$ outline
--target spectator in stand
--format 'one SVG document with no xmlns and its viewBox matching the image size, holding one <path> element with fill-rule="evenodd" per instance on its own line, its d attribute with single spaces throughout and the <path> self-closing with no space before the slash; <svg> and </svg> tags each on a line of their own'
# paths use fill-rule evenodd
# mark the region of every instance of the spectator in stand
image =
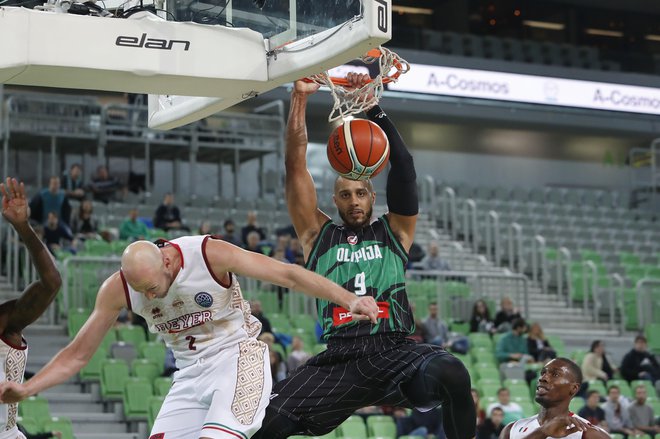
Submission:
<svg viewBox="0 0 660 439">
<path fill-rule="evenodd" d="M 306 362 L 311 356 L 310 354 L 304 351 L 304 343 L 302 339 L 298 336 L 294 336 L 292 339 L 291 350 L 287 358 L 287 367 L 290 372 L 294 370 Z"/>
<path fill-rule="evenodd" d="M 504 425 L 523 418 L 523 411 L 520 405 L 510 400 L 510 392 L 507 388 L 503 387 L 498 390 L 497 397 L 498 401 L 490 404 L 486 411 L 488 417 L 492 417 L 492 411 L 496 408 L 500 408 L 503 412 L 503 421 Z"/>
<path fill-rule="evenodd" d="M 235 231 L 235 223 L 230 219 L 226 219 L 223 225 L 224 231 L 222 239 L 225 241 L 237 246 L 242 246 L 239 240 L 236 236 Z"/>
<path fill-rule="evenodd" d="M 480 398 L 479 393 L 476 388 L 471 388 L 471 392 L 475 407 L 476 415 L 477 413 L 476 419 L 477 427 L 484 422 L 486 418 L 486 414 L 485 410 L 481 407 L 480 402 Z"/>
<path fill-rule="evenodd" d="M 149 235 L 148 229 L 145 223 L 138 219 L 138 208 L 132 208 L 129 212 L 129 216 L 120 224 L 120 239 L 133 241 L 146 239 Z"/>
<path fill-rule="evenodd" d="M 409 263 L 410 265 L 414 264 L 416 266 L 423 260 L 426 254 L 423 248 L 418 243 L 414 242 L 411 245 L 409 252 Z M 411 267 L 406 267 L 409 268 Z"/>
<path fill-rule="evenodd" d="M 500 338 L 496 347 L 496 358 L 500 363 L 513 362 L 519 362 L 524 363 L 533 361 L 533 358 L 529 354 L 526 340 L 524 336 L 527 329 L 527 325 L 524 319 L 519 318 L 514 320 L 510 331 Z"/>
<path fill-rule="evenodd" d="M 428 306 L 428 317 L 423 322 L 425 333 L 425 342 L 442 346 L 444 347 L 448 347 L 449 339 L 449 332 L 447 324 L 438 316 L 438 306 L 436 302 L 431 302 Z"/>
<path fill-rule="evenodd" d="M 71 166 L 68 172 L 64 172 L 61 179 L 61 185 L 65 192 L 68 198 L 81 201 L 85 198 L 85 192 L 82 173 L 82 168 L 80 164 L 74 162 Z"/>
<path fill-rule="evenodd" d="M 181 217 L 179 208 L 174 203 L 174 195 L 171 193 L 166 193 L 161 204 L 157 209 L 153 221 L 155 227 L 166 231 L 175 230 L 189 230 L 183 223 Z"/>
<path fill-rule="evenodd" d="M 478 427 L 476 439 L 497 439 L 504 428 L 506 424 L 503 422 L 505 414 L 502 408 L 497 406 L 492 409 L 489 417 Z"/>
<path fill-rule="evenodd" d="M 113 176 L 110 175 L 106 166 L 101 165 L 97 167 L 96 173 L 92 178 L 89 188 L 93 195 L 94 200 L 102 202 L 106 204 L 113 200 L 117 200 L 117 193 L 121 188 L 121 184 L 119 180 Z"/>
<path fill-rule="evenodd" d="M 263 228 L 259 227 L 257 223 L 257 213 L 254 211 L 249 211 L 247 214 L 247 224 L 242 228 L 241 233 L 241 239 L 244 245 L 247 245 L 248 243 L 247 239 L 250 232 L 257 232 L 259 236 L 259 240 L 262 241 L 266 239 L 266 234 Z"/>
<path fill-rule="evenodd" d="M 422 269 L 427 270 L 446 271 L 450 271 L 451 269 L 448 263 L 440 257 L 439 252 L 439 245 L 437 241 L 431 241 L 428 246 L 428 251 L 426 255 L 422 260 L 420 264 Z"/>
<path fill-rule="evenodd" d="M 287 375 L 287 370 L 285 360 L 279 352 L 273 349 L 275 342 L 275 338 L 273 334 L 264 332 L 258 336 L 258 340 L 262 341 L 268 345 L 272 378 L 274 383 L 285 379 Z"/>
<path fill-rule="evenodd" d="M 628 414 L 633 427 L 637 430 L 642 431 L 649 435 L 651 438 L 660 433 L 660 426 L 656 424 L 652 406 L 646 404 L 648 395 L 646 387 L 642 385 L 635 386 L 635 401 L 628 406 Z"/>
<path fill-rule="evenodd" d="M 605 419 L 610 430 L 610 433 L 616 433 L 623 434 L 625 437 L 645 434 L 642 432 L 634 429 L 629 417 L 627 403 L 621 398 L 619 386 L 613 385 L 608 388 L 608 398 L 602 406 L 605 413 Z"/>
<path fill-rule="evenodd" d="M 446 439 L 442 422 L 442 413 L 440 407 L 427 411 L 423 412 L 416 409 L 413 409 L 409 416 L 407 415 L 405 409 L 401 407 L 397 407 L 394 411 L 393 415 L 397 425 L 397 437 L 405 435 L 411 436 L 432 437 L 439 439 Z"/>
<path fill-rule="evenodd" d="M 505 332 L 509 331 L 514 320 L 522 318 L 518 309 L 514 307 L 513 301 L 508 297 L 503 297 L 501 300 L 501 307 L 500 311 L 496 314 L 494 324 L 498 332 Z"/>
<path fill-rule="evenodd" d="M 49 250 L 54 254 L 61 250 L 71 251 L 71 244 L 74 238 L 69 228 L 64 226 L 59 220 L 56 212 L 50 212 L 45 226 L 43 230 L 44 241 Z"/>
<path fill-rule="evenodd" d="M 302 248 L 299 239 L 295 237 L 290 237 L 287 248 L 285 250 L 285 256 L 288 261 L 292 263 L 300 265 L 304 265 L 304 258 Z"/>
<path fill-rule="evenodd" d="M 472 315 L 470 322 L 470 332 L 484 332 L 492 334 L 496 332 L 493 321 L 490 316 L 490 312 L 486 302 L 480 299 L 475 302 L 473 306 Z"/>
<path fill-rule="evenodd" d="M 98 236 L 98 221 L 93 216 L 93 204 L 91 200 L 83 200 L 78 209 L 76 215 L 72 216 L 71 227 L 71 231 L 77 238 L 86 239 L 96 239 Z"/>
<path fill-rule="evenodd" d="M 613 377 L 615 371 L 612 368 L 606 356 L 604 343 L 600 340 L 596 340 L 591 343 L 590 352 L 586 354 L 582 362 L 581 368 L 583 373 L 583 377 L 585 382 L 599 379 L 605 383 Z"/>
<path fill-rule="evenodd" d="M 416 311 L 416 304 L 411 302 L 410 307 L 413 317 L 415 325 L 415 331 L 406 338 L 408 338 L 418 343 L 424 343 L 428 337 L 424 323 L 418 318 L 418 314 Z"/>
<path fill-rule="evenodd" d="M 164 369 L 163 376 L 169 377 L 173 375 L 178 369 L 176 366 L 176 361 L 172 349 L 166 347 L 166 354 L 164 364 Z"/>
<path fill-rule="evenodd" d="M 600 396 L 598 390 L 592 390 L 587 392 L 585 406 L 579 410 L 578 415 L 588 421 L 593 425 L 600 427 L 605 431 L 609 431 L 609 428 L 605 419 L 605 411 L 599 406 L 600 402 Z"/>
<path fill-rule="evenodd" d="M 50 178 L 48 188 L 44 188 L 38 194 L 34 196 L 30 202 L 30 218 L 40 224 L 46 224 L 48 220 L 48 216 L 50 212 L 55 212 L 61 223 L 69 227 L 69 223 L 71 215 L 71 207 L 64 190 L 61 189 L 59 177 L 54 176 Z"/>
<path fill-rule="evenodd" d="M 213 234 L 212 230 L 213 230 L 211 223 L 209 220 L 205 220 L 203 221 L 202 221 L 199 227 L 198 232 L 199 235 L 209 235 Z"/>
<path fill-rule="evenodd" d="M 272 333 L 272 328 L 269 320 L 264 314 L 262 309 L 261 302 L 257 300 L 250 301 L 251 314 L 260 321 L 262 326 L 260 334 L 267 333 Z"/>
<path fill-rule="evenodd" d="M 551 346 L 547 339 L 546 339 L 542 329 L 539 323 L 533 323 L 530 327 L 527 337 L 528 351 L 536 362 L 545 362 L 548 360 L 556 358 L 557 355 L 555 350 Z"/>
<path fill-rule="evenodd" d="M 640 379 L 654 382 L 660 378 L 660 366 L 654 356 L 649 352 L 646 338 L 641 335 L 635 336 L 634 347 L 623 358 L 620 369 L 622 375 L 624 379 L 631 381 Z"/>
</svg>

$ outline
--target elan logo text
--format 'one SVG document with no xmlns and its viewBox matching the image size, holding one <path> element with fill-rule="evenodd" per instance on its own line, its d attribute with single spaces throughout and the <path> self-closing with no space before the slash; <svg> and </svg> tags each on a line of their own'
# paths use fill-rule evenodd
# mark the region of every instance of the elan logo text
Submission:
<svg viewBox="0 0 660 439">
<path fill-rule="evenodd" d="M 188 51 L 192 42 L 184 40 L 171 40 L 152 38 L 148 38 L 146 33 L 144 33 L 139 37 L 124 36 L 122 35 L 118 36 L 115 42 L 115 45 L 125 47 L 131 47 L 164 50 L 172 50 L 175 48 L 183 48 L 184 51 Z"/>
<path fill-rule="evenodd" d="M 388 19 L 389 15 L 388 10 L 388 2 L 385 0 L 375 0 L 378 5 L 377 14 L 377 24 L 378 28 L 381 32 L 388 33 Z"/>
</svg>

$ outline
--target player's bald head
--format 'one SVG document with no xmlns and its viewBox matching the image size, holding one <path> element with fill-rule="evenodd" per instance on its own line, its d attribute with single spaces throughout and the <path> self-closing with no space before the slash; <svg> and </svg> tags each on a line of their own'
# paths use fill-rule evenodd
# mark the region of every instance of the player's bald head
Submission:
<svg viewBox="0 0 660 439">
<path fill-rule="evenodd" d="M 122 255 L 121 261 L 122 271 L 128 283 L 135 287 L 139 285 L 141 279 L 148 279 L 152 274 L 163 270 L 163 258 L 160 249 L 154 244 L 148 241 L 137 241 L 127 246 Z"/>
</svg>

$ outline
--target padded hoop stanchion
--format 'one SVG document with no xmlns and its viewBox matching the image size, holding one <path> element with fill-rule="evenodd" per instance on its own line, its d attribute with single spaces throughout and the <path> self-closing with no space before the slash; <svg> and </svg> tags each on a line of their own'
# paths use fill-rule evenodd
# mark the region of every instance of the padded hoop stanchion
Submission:
<svg viewBox="0 0 660 439">
<path fill-rule="evenodd" d="M 378 60 L 380 72 L 376 77 L 369 80 L 362 87 L 352 90 L 346 78 L 332 77 L 325 72 L 312 76 L 306 80 L 329 87 L 333 96 L 334 104 L 328 120 L 332 122 L 361 112 L 378 103 L 382 94 L 384 84 L 396 82 L 401 75 L 409 71 L 410 65 L 395 53 L 383 47 L 371 50 L 359 59 L 366 64 L 372 64 Z"/>
</svg>

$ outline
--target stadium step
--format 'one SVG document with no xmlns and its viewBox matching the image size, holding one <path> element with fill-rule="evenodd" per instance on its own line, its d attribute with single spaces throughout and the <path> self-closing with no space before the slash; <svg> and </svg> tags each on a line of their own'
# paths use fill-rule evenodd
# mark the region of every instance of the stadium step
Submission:
<svg viewBox="0 0 660 439">
<path fill-rule="evenodd" d="M 127 433 L 127 424 L 123 422 L 123 418 L 119 415 L 114 413 L 89 413 L 67 412 L 59 412 L 51 409 L 51 415 L 58 417 L 66 417 L 71 419 L 76 436 L 80 433 L 96 433 L 100 432 L 109 433 Z"/>
</svg>

